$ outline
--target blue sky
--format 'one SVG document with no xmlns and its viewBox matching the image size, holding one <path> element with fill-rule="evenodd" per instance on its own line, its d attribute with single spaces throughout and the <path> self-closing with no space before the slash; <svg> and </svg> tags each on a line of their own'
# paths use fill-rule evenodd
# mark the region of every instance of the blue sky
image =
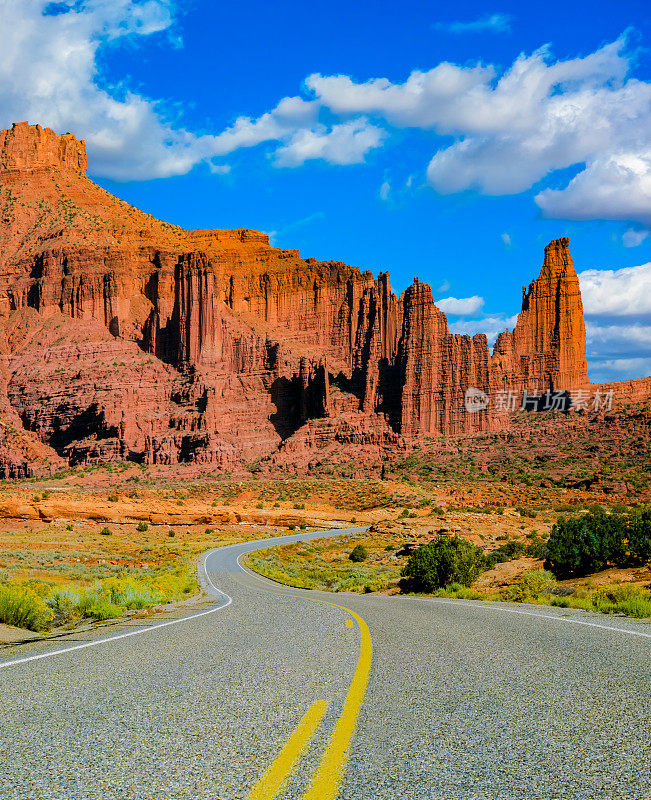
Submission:
<svg viewBox="0 0 651 800">
<path fill-rule="evenodd" d="M 613 379 L 651 375 L 651 63 L 646 2 L 445 3 L 407 2 L 220 3 L 203 0 L 66 0 L 62 2 L 0 0 L 0 128 L 27 119 L 87 139 L 90 174 L 110 191 L 161 218 L 189 227 L 250 227 L 268 232 L 276 246 L 300 249 L 301 255 L 344 261 L 375 272 L 388 269 L 399 292 L 416 276 L 430 284 L 454 331 L 497 333 L 518 313 L 522 286 L 537 275 L 547 241 L 568 235 L 586 303 L 591 378 Z"/>
</svg>

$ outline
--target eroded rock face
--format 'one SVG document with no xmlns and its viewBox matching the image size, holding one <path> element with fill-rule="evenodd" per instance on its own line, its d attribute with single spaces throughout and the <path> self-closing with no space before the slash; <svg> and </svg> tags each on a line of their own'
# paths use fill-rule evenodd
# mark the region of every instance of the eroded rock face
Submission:
<svg viewBox="0 0 651 800">
<path fill-rule="evenodd" d="M 507 331 L 499 335 L 495 344 L 493 358 L 495 383 L 516 389 L 551 389 L 567 391 L 584 388 L 589 385 L 586 358 L 586 337 L 582 302 L 578 278 L 570 254 L 568 237 L 552 241 L 545 249 L 545 256 L 540 276 L 530 284 L 527 291 L 523 286 L 522 310 L 513 331 Z"/>
<path fill-rule="evenodd" d="M 74 463 L 119 458 L 170 464 L 186 461 L 223 467 L 272 455 L 286 461 L 291 453 L 335 445 L 394 449 L 415 436 L 470 434 L 505 424 L 489 410 L 467 413 L 463 398 L 468 387 L 492 395 L 501 388 L 526 389 L 587 387 L 583 314 L 579 289 L 566 238 L 549 244 L 541 273 L 523 295 L 523 306 L 515 330 L 501 334 L 491 356 L 485 336 L 450 335 L 445 315 L 435 305 L 428 285 L 416 281 L 397 299 L 387 274 L 373 275 L 342 263 L 300 258 L 297 251 L 272 249 L 265 234 L 244 229 L 187 231 L 154 219 L 112 196 L 88 179 L 84 144 L 73 137 L 22 123 L 0 134 L 0 321 L 3 367 L 0 400 L 33 439 L 53 448 L 53 456 Z"/>
</svg>

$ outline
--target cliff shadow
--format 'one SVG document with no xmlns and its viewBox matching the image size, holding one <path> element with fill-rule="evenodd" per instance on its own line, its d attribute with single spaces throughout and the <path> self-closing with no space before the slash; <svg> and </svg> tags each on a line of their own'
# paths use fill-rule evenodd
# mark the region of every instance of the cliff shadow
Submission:
<svg viewBox="0 0 651 800">
<path fill-rule="evenodd" d="M 301 426 L 302 422 L 300 418 L 298 393 L 296 384 L 293 380 L 283 377 L 274 379 L 269 389 L 272 402 L 276 407 L 276 411 L 270 415 L 269 419 L 279 436 L 284 440 L 290 437 Z"/>
</svg>

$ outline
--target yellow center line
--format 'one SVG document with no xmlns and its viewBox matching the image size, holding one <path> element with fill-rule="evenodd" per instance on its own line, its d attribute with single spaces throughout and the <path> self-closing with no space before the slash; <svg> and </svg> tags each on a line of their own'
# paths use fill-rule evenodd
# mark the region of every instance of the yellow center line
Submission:
<svg viewBox="0 0 651 800">
<path fill-rule="evenodd" d="M 329 705 L 329 701 L 322 700 L 313 702 L 289 739 L 273 762 L 255 785 L 246 800 L 271 800 L 279 794 L 296 765 L 300 757 L 321 721 Z"/>
<path fill-rule="evenodd" d="M 349 609 L 339 605 L 325 601 L 319 601 L 344 610 L 351 614 L 357 620 L 361 633 L 360 652 L 355 673 L 345 700 L 342 712 L 336 724 L 324 753 L 303 800 L 334 800 L 339 790 L 348 758 L 350 742 L 354 733 L 359 713 L 367 687 L 372 658 L 372 643 L 368 626 L 361 617 Z"/>
<path fill-rule="evenodd" d="M 361 635 L 360 650 L 356 668 L 341 714 L 334 728 L 327 746 L 303 800 L 335 800 L 339 790 L 348 758 L 350 743 L 356 727 L 357 721 L 368 683 L 372 659 L 372 642 L 368 626 L 359 615 L 347 607 L 327 601 L 287 592 L 278 592 L 267 589 L 272 593 L 281 596 L 312 600 L 312 602 L 323 603 L 348 612 L 358 623 Z M 260 795 L 255 800 L 264 800 L 265 795 Z M 247 800 L 254 800 L 251 794 Z"/>
</svg>

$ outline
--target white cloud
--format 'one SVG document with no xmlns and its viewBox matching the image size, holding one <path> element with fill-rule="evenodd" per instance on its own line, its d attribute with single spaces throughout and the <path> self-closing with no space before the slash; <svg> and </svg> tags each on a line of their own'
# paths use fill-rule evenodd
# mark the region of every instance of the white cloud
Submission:
<svg viewBox="0 0 651 800">
<path fill-rule="evenodd" d="M 601 325 L 594 322 L 588 321 L 586 325 L 586 337 L 590 352 L 593 356 L 616 355 L 638 356 L 651 354 L 651 324 L 629 324 L 623 325 L 611 324 Z"/>
<path fill-rule="evenodd" d="M 576 219 L 630 219 L 647 223 L 651 209 L 649 183 L 651 171 L 648 130 L 651 123 L 651 84 L 628 77 L 631 58 L 626 49 L 625 36 L 591 54 L 555 62 L 546 46 L 529 55 L 520 55 L 509 69 L 500 73 L 494 66 L 479 64 L 463 67 L 444 62 L 428 71 L 415 71 L 401 84 L 381 77 L 358 83 L 346 75 L 324 76 L 317 73 L 306 78 L 306 86 L 318 103 L 339 115 L 362 114 L 383 119 L 397 128 L 415 127 L 455 137 L 457 141 L 437 151 L 427 168 L 428 181 L 441 194 L 474 189 L 493 196 L 525 191 L 552 172 L 577 165 L 579 172 L 566 187 L 545 190 L 535 198 L 545 215 Z"/>
<path fill-rule="evenodd" d="M 504 231 L 500 236 L 502 244 L 505 249 L 511 249 L 512 245 L 512 240 L 510 234 Z"/>
<path fill-rule="evenodd" d="M 302 166 L 307 160 L 320 159 L 336 165 L 349 165 L 363 162 L 368 152 L 378 147 L 384 138 L 384 130 L 369 123 L 364 117 L 356 120 L 334 125 L 329 129 L 322 125 L 310 128 L 302 128 L 293 133 L 287 142 L 276 150 L 275 161 L 278 166 L 291 167 Z"/>
<path fill-rule="evenodd" d="M 651 123 L 651 84 L 628 76 L 632 59 L 625 36 L 586 56 L 554 61 L 547 47 L 517 58 L 507 69 L 479 63 L 463 66 L 443 62 L 426 71 L 415 70 L 401 84 L 379 76 L 360 83 L 345 75 L 310 74 L 304 83 L 308 97 L 287 97 L 257 118 L 242 116 L 220 133 L 199 136 L 183 128 L 166 113 L 166 105 L 119 84 L 108 84 L 97 63 L 102 50 L 117 40 L 164 34 L 172 39 L 177 0 L 67 0 L 53 5 L 46 0 L 0 0 L 0 128 L 25 119 L 86 138 L 93 173 L 128 180 L 184 174 L 197 163 L 227 156 L 238 150 L 267 144 L 275 167 L 297 167 L 315 158 L 336 165 L 358 164 L 389 139 L 387 127 L 420 129 L 431 132 L 434 152 L 426 172 L 429 183 L 441 194 L 473 189 L 492 195 L 523 192 L 556 171 L 575 166 L 579 172 L 567 184 L 541 190 L 535 198 L 545 216 L 575 219 L 619 219 L 651 225 L 651 153 L 648 134 Z M 498 29 L 508 24 L 507 16 L 496 13 L 468 23 L 453 23 L 461 29 Z M 439 136 L 453 136 L 453 142 L 440 147 Z M 217 164 L 216 172 L 223 172 L 227 165 Z"/>
<path fill-rule="evenodd" d="M 253 147 L 265 142 L 289 139 L 297 130 L 306 126 L 310 127 L 316 123 L 318 112 L 317 104 L 298 97 L 286 97 L 271 111 L 254 120 L 248 117 L 239 117 L 232 126 L 221 133 L 211 138 L 211 151 L 214 155 L 221 156 L 227 155 L 241 148 Z"/>
<path fill-rule="evenodd" d="M 492 315 L 481 318 L 469 320 L 459 320 L 450 324 L 449 328 L 452 333 L 467 334 L 472 336 L 478 333 L 485 333 L 491 347 L 499 334 L 507 329 L 513 329 L 517 321 L 517 315 L 512 316 L 498 315 Z"/>
<path fill-rule="evenodd" d="M 651 150 L 640 154 L 633 152 L 612 154 L 592 160 L 585 169 L 572 179 L 567 187 L 561 190 L 545 189 L 534 198 L 546 217 L 581 220 L 595 219 L 626 220 L 636 220 L 651 226 Z M 648 121 L 651 126 L 651 114 Z"/>
<path fill-rule="evenodd" d="M 604 382 L 647 377 L 651 376 L 651 358 L 645 357 L 630 358 L 594 359 L 588 359 L 589 373 L 591 380 L 597 382 Z"/>
<path fill-rule="evenodd" d="M 444 313 L 455 316 L 471 316 L 479 312 L 483 307 L 485 302 L 483 298 L 479 296 L 472 296 L 465 298 L 460 298 L 450 297 L 437 300 L 436 304 Z"/>
<path fill-rule="evenodd" d="M 643 265 L 615 270 L 586 270 L 579 273 L 579 279 L 584 308 L 586 315 L 603 316 L 618 316 L 651 315 L 651 262 Z"/>
<path fill-rule="evenodd" d="M 391 188 L 388 180 L 384 180 L 382 184 L 379 191 L 379 196 L 381 200 L 386 201 L 388 200 Z"/>
<path fill-rule="evenodd" d="M 107 85 L 97 65 L 100 51 L 119 38 L 148 36 L 165 31 L 171 36 L 176 7 L 174 0 L 67 0 L 53 5 L 47 0 L 0 0 L 0 128 L 9 127 L 13 122 L 26 120 L 64 132 L 69 131 L 86 140 L 91 173 L 121 180 L 147 179 L 183 174 L 204 160 L 216 174 L 228 171 L 227 164 L 213 164 L 212 159 L 266 142 L 279 143 L 275 163 L 279 166 L 298 166 L 310 159 L 322 159 L 334 164 L 361 163 L 368 151 L 380 145 L 385 132 L 361 117 L 328 126 L 318 122 L 319 104 L 297 97 L 283 98 L 275 109 L 254 120 L 243 116 L 218 135 L 196 136 L 166 117 L 163 104 L 130 90 L 126 85 Z"/>
<path fill-rule="evenodd" d="M 206 140 L 176 127 L 165 119 L 161 105 L 121 86 L 101 86 L 97 58 L 99 49 L 120 38 L 146 36 L 171 29 L 175 4 L 169 0 L 148 0 L 138 3 L 128 0 L 66 0 L 55 5 L 43 0 L 0 0 L 0 127 L 8 127 L 12 122 L 25 120 L 51 127 L 60 132 L 70 131 L 86 140 L 93 172 L 118 179 L 144 179 L 185 173 L 206 154 Z M 53 6 L 57 13 L 48 13 Z"/>
<path fill-rule="evenodd" d="M 638 247 L 649 235 L 649 230 L 628 229 L 622 235 L 622 242 L 625 248 Z"/>
<path fill-rule="evenodd" d="M 459 21 L 450 22 L 446 23 L 442 22 L 438 22 L 433 25 L 435 29 L 454 34 L 474 33 L 483 32 L 493 32 L 497 33 L 506 32 L 510 32 L 512 16 L 504 13 L 493 13 L 479 18 L 475 20 L 463 22 Z"/>
</svg>

